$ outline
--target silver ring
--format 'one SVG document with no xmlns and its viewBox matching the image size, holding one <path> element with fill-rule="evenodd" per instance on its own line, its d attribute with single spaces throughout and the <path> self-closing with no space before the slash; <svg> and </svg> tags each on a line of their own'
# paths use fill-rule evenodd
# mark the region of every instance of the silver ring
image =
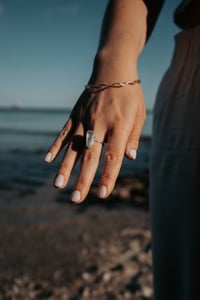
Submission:
<svg viewBox="0 0 200 300">
<path fill-rule="evenodd" d="M 89 129 L 86 133 L 86 139 L 85 143 L 86 141 L 86 146 L 87 148 L 91 148 L 95 142 L 97 142 L 103 144 L 103 140 L 99 138 L 96 137 L 94 131 L 90 130 Z"/>
</svg>

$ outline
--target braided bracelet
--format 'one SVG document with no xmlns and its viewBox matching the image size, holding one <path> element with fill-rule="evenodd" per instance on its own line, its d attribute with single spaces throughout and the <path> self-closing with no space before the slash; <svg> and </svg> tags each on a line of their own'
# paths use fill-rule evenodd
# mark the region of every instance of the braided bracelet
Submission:
<svg viewBox="0 0 200 300">
<path fill-rule="evenodd" d="M 84 87 L 90 92 L 99 92 L 103 90 L 108 88 L 113 87 L 119 88 L 120 87 L 124 87 L 128 85 L 131 85 L 140 84 L 141 80 L 137 79 L 138 80 L 131 81 L 131 80 L 124 82 L 116 82 L 109 84 L 105 84 L 105 83 L 97 85 L 95 85 L 89 84 Z"/>
</svg>

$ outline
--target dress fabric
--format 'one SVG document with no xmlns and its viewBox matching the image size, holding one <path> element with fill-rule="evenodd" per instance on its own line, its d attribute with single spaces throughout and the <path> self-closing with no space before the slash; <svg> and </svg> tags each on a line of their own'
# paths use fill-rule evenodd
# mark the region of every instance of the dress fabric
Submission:
<svg viewBox="0 0 200 300">
<path fill-rule="evenodd" d="M 186 16 L 184 15 L 187 13 L 187 9 L 188 7 L 192 2 L 192 0 L 184 0 L 182 1 L 181 2 L 176 9 L 174 13 L 174 20 L 176 24 L 180 27 L 182 27 L 181 20 L 179 19 L 182 19 L 182 15 Z M 187 20 L 185 20 L 184 19 L 184 24 L 185 22 L 186 21 L 187 23 Z M 187 25 L 189 25 L 188 23 Z"/>
<path fill-rule="evenodd" d="M 151 157 L 150 176 L 150 213 L 152 236 L 153 262 L 154 286 L 154 300 L 196 300 L 199 294 L 200 280 L 200 24 L 195 27 L 185 30 L 175 36 L 175 48 L 171 63 L 162 80 L 158 90 L 157 97 L 154 109 L 154 119 Z"/>
</svg>

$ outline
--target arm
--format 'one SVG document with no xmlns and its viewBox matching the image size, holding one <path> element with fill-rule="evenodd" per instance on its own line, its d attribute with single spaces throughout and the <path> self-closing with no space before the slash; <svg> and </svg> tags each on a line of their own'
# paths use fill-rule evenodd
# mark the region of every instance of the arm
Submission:
<svg viewBox="0 0 200 300">
<path fill-rule="evenodd" d="M 64 188 L 67 184 L 74 166 L 81 156 L 81 161 L 79 173 L 74 188 L 72 196 L 72 200 L 77 203 L 82 202 L 86 197 L 96 172 L 102 152 L 102 144 L 96 142 L 89 150 L 85 146 L 85 135 L 87 130 L 93 130 L 98 138 L 104 140 L 107 144 L 104 159 L 104 164 L 102 174 L 99 183 L 98 194 L 100 198 L 107 198 L 112 191 L 121 166 L 124 155 L 131 159 L 135 159 L 140 134 L 144 123 L 146 111 L 141 86 L 139 84 L 132 86 L 128 86 L 121 88 L 109 88 L 97 93 L 91 93 L 85 90 L 78 100 L 72 111 L 71 115 L 56 140 L 50 148 L 46 158 L 46 162 L 52 162 L 56 157 L 67 142 L 68 146 L 60 166 L 54 183 L 57 188 Z M 110 0 L 107 7 L 103 22 L 99 46 L 94 62 L 93 72 L 88 83 L 95 84 L 108 83 L 138 79 L 137 64 L 138 57 L 144 46 L 147 36 L 146 31 L 150 32 L 153 29 L 147 30 L 147 7 L 142 0 Z"/>
<path fill-rule="evenodd" d="M 120 0 L 111 0 L 108 4 L 102 27 L 99 46 L 95 60 L 92 76 L 89 82 L 103 82 L 107 78 L 108 82 L 118 81 L 131 78 L 137 78 L 137 60 L 146 40 L 146 30 L 147 8 L 142 0 L 128 0 L 124 1 Z"/>
<path fill-rule="evenodd" d="M 137 76 L 137 63 L 138 57 L 153 30 L 163 4 L 165 0 L 144 0 L 146 1 L 138 0 L 110 0 L 107 7 L 102 26 L 99 46 L 95 60 L 92 76 L 90 82 L 94 81 L 101 82 L 101 80 L 106 78 L 104 72 L 100 78 L 100 73 L 104 71 L 101 69 L 105 67 L 106 76 L 108 76 L 108 71 L 110 68 L 111 76 L 111 82 L 116 80 L 120 82 L 120 78 L 123 80 L 129 76 Z M 121 76 L 117 78 L 118 71 L 114 79 L 115 70 L 120 70 L 119 72 Z M 124 70 L 126 74 L 123 76 L 122 71 Z M 132 73 L 135 69 L 135 74 Z"/>
</svg>

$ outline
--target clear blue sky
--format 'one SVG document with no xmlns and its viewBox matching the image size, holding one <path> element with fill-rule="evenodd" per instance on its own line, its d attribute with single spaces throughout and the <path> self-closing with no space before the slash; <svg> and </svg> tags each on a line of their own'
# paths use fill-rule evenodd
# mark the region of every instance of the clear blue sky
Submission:
<svg viewBox="0 0 200 300">
<path fill-rule="evenodd" d="M 0 106 L 9 106 L 17 103 L 25 106 L 38 107 L 72 107 L 87 81 L 91 71 L 93 59 L 97 47 L 101 23 L 107 0 L 0 0 Z M 179 30 L 173 23 L 172 12 L 180 1 L 176 0 L 167 0 L 162 11 L 153 34 L 141 56 L 139 64 L 139 71 L 144 91 L 147 108 L 152 108 L 154 101 L 155 95 L 161 76 L 169 64 L 174 44 L 174 34 Z"/>
</svg>

